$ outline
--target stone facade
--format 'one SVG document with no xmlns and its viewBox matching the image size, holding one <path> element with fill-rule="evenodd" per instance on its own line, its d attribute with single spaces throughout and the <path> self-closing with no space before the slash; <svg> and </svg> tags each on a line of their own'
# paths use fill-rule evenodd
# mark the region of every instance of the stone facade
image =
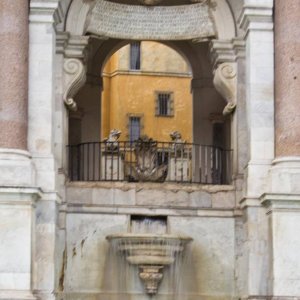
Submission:
<svg viewBox="0 0 300 300">
<path fill-rule="evenodd" d="M 188 59 L 192 69 L 193 113 L 205 111 L 206 104 L 221 94 L 225 101 L 236 104 L 229 114 L 230 121 L 231 143 L 234 153 L 232 184 L 224 186 L 187 184 L 104 182 L 68 182 L 66 148 L 68 141 L 68 117 L 80 97 L 87 97 L 91 107 L 97 107 L 102 85 L 100 71 L 108 56 L 125 41 L 113 39 L 108 35 L 87 35 L 93 21 L 93 10 L 103 0 L 30 0 L 30 9 L 26 0 L 1 0 L 0 5 L 0 33 L 4 45 L 0 50 L 0 122 L 1 126 L 0 149 L 0 254 L 0 299 L 49 299 L 92 300 L 149 299 L 131 267 L 124 270 L 134 279 L 127 282 L 127 290 L 122 294 L 111 285 L 112 279 L 117 280 L 122 274 L 118 264 L 111 260 L 107 235 L 129 231 L 132 216 L 165 217 L 169 233 L 188 234 L 193 238 L 186 267 L 179 273 L 186 285 L 185 291 L 178 299 L 186 299 L 300 299 L 300 246 L 298 236 L 300 204 L 299 119 L 297 113 L 299 93 L 299 28 L 300 9 L 298 0 L 226 0 L 204 1 L 195 5 L 204 5 L 215 30 L 214 38 L 209 33 L 194 38 L 189 34 L 166 41 Z M 177 299 L 168 291 L 170 279 L 166 273 L 155 300 Z M 205 115 L 201 115 L 199 124 L 193 130 L 200 133 L 208 131 Z M 233 69 L 236 76 L 219 76 L 223 65 Z M 174 0 L 171 4 L 191 5 L 189 1 Z M 90 130 L 89 137 L 96 140 L 99 133 Z M 138 34 L 143 34 L 143 25 L 135 28 Z M 205 138 L 200 134 L 199 141 L 205 143 Z M 142 7 L 154 11 L 155 7 Z"/>
</svg>

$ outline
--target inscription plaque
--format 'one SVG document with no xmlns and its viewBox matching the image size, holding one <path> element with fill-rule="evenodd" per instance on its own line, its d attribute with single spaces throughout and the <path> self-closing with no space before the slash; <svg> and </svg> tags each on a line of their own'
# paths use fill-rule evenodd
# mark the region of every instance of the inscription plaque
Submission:
<svg viewBox="0 0 300 300">
<path fill-rule="evenodd" d="M 127 39 L 150 40 L 185 40 L 210 37 L 215 36 L 214 24 L 208 4 L 199 3 L 187 5 L 173 6 L 156 6 L 152 7 L 133 5 L 120 4 L 102 0 L 98 0 L 91 12 L 90 21 L 87 27 L 87 32 L 104 37 Z"/>
</svg>

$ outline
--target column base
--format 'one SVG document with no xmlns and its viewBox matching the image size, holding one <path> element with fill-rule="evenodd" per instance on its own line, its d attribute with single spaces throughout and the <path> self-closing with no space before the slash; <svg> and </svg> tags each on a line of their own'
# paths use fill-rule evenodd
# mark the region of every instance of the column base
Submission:
<svg viewBox="0 0 300 300">
<path fill-rule="evenodd" d="M 35 174 L 31 159 L 29 152 L 23 150 L 13 149 L 8 149 L 0 148 L 0 186 L 33 186 L 35 181 Z"/>
<path fill-rule="evenodd" d="M 300 194 L 300 184 L 299 186 L 300 178 L 300 156 L 292 156 L 290 157 L 281 157 L 277 158 L 272 162 L 272 166 L 270 171 L 270 175 L 269 179 L 268 188 L 271 193 L 275 193 L 282 194 L 284 193 L 289 194 Z"/>
</svg>

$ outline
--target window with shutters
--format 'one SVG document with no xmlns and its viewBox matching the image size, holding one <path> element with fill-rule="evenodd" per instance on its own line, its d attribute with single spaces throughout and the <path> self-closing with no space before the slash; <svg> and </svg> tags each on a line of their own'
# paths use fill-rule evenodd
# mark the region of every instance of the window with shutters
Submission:
<svg viewBox="0 0 300 300">
<path fill-rule="evenodd" d="M 155 115 L 158 116 L 167 117 L 174 116 L 174 99 L 173 92 L 156 92 L 156 108 Z"/>
<path fill-rule="evenodd" d="M 130 45 L 130 69 L 133 70 L 140 70 L 141 66 L 141 42 L 132 42 Z"/>
</svg>

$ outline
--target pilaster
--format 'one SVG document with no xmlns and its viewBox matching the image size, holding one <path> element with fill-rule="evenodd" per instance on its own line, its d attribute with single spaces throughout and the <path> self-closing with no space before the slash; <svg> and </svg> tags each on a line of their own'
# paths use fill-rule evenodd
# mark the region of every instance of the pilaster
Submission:
<svg viewBox="0 0 300 300">
<path fill-rule="evenodd" d="M 266 181 L 269 169 L 274 158 L 274 52 L 273 13 L 273 1 L 269 0 L 265 0 L 261 1 L 259 7 L 254 0 L 246 0 L 245 4 L 239 20 L 240 26 L 245 31 L 246 53 L 246 70 L 245 77 L 247 94 L 246 95 L 246 105 L 248 129 L 248 144 L 249 150 L 248 157 L 246 190 L 245 193 L 246 198 L 259 198 L 266 188 Z"/>
<path fill-rule="evenodd" d="M 245 51 L 245 61 L 243 78 L 244 102 L 244 116 L 245 121 L 241 123 L 246 134 L 241 132 L 248 149 L 246 150 L 242 159 L 243 165 L 238 166 L 241 171 L 243 167 L 245 175 L 244 190 L 244 196 L 241 200 L 240 204 L 244 212 L 243 224 L 245 233 L 245 239 L 243 245 L 243 255 L 240 274 L 243 288 L 239 291 L 243 299 L 267 299 L 270 295 L 270 269 L 271 265 L 270 254 L 269 224 L 265 209 L 261 204 L 259 198 L 266 190 L 268 174 L 274 155 L 274 69 L 273 20 L 273 0 L 267 0 L 258 1 L 252 0 L 244 0 L 244 6 L 239 21 L 240 28 L 244 31 Z"/>
<path fill-rule="evenodd" d="M 39 299 L 55 299 L 56 283 L 56 271 L 58 268 L 56 259 L 58 243 L 58 212 L 61 201 L 61 196 L 57 193 L 59 185 L 58 175 L 61 164 L 61 154 L 57 157 L 57 147 L 55 139 L 57 133 L 59 124 L 57 121 L 56 88 L 55 83 L 57 68 L 56 61 L 56 42 L 57 26 L 63 19 L 63 11 L 60 0 L 44 0 L 46 1 L 30 0 L 29 26 L 30 36 L 29 59 L 29 104 L 28 109 L 29 115 L 28 138 L 28 148 L 31 155 L 36 171 L 36 185 L 43 191 L 39 200 L 36 205 L 34 236 L 36 241 L 34 254 L 32 258 L 33 270 L 32 269 L 33 278 L 32 283 L 35 296 Z M 58 192 L 63 193 L 61 189 Z"/>
</svg>

